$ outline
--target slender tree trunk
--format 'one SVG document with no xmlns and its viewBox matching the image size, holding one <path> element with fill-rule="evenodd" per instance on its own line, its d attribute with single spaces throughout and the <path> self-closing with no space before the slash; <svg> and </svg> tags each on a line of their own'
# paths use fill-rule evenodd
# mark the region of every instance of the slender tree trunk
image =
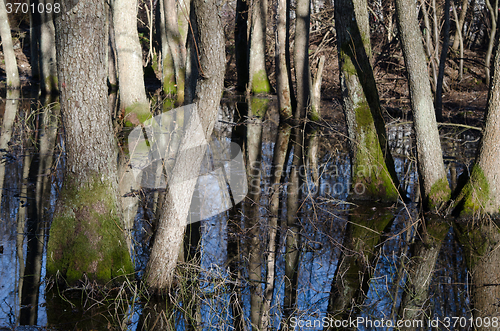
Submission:
<svg viewBox="0 0 500 331">
<path fill-rule="evenodd" d="M 112 130 L 110 113 L 107 109 L 107 84 L 106 56 L 107 42 L 106 6 L 103 0 L 80 0 L 78 4 L 71 9 L 67 3 L 60 3 L 63 14 L 56 19 L 56 42 L 62 119 L 65 130 L 65 144 L 67 156 L 65 175 L 62 190 L 56 206 L 50 232 L 47 255 L 47 275 L 62 275 L 71 286 L 85 277 L 105 284 L 117 276 L 129 273 L 134 270 L 122 230 L 117 187 L 116 141 Z"/>
<path fill-rule="evenodd" d="M 137 0 L 112 0 L 113 19 L 113 23 L 115 35 L 115 42 L 117 50 L 119 91 L 120 95 L 120 109 L 127 116 L 131 113 L 135 113 L 141 123 L 150 117 L 149 106 L 145 91 L 142 58 L 142 52 L 138 37 L 137 24 L 138 5 Z"/>
<path fill-rule="evenodd" d="M 442 102 L 443 86 L 444 74 L 446 65 L 446 61 L 448 53 L 449 43 L 450 17 L 450 0 L 445 0 L 445 4 L 444 13 L 445 19 L 443 31 L 443 42 L 441 52 L 439 67 L 439 71 L 437 79 L 437 83 L 435 101 L 436 109 L 436 117 L 438 121 L 442 122 Z"/>
<path fill-rule="evenodd" d="M 52 13 L 45 12 L 40 14 L 42 23 L 41 27 L 40 46 L 39 65 L 41 73 L 41 88 L 46 94 L 58 93 L 57 71 L 55 37 L 55 31 Z M 45 0 L 40 2 L 45 4 L 54 3 L 51 0 Z"/>
<path fill-rule="evenodd" d="M 289 24 L 290 2 L 289 0 L 277 0 L 277 24 L 276 57 L 276 80 L 278 92 L 278 104 L 280 115 L 280 120 L 285 120 L 292 117 L 292 102 L 290 80 L 289 74 L 290 70 L 289 41 Z"/>
<path fill-rule="evenodd" d="M 370 63 L 371 51 L 369 31 L 368 13 L 365 0 L 335 0 L 335 22 L 337 33 L 341 86 L 343 98 L 343 106 L 349 133 L 352 163 L 352 182 L 355 199 L 379 199 L 391 201 L 396 201 L 398 197 L 398 185 L 393 163 L 392 157 L 388 148 L 384 122 L 382 118 L 378 93 Z"/>
<path fill-rule="evenodd" d="M 498 19 L 498 0 L 495 1 L 494 5 L 493 7 L 490 0 L 484 0 L 490 14 L 491 25 L 491 29 L 489 37 L 488 48 L 486 54 L 485 63 L 486 83 L 489 87 L 491 74 L 490 75 L 491 64 L 491 60 L 493 49 L 495 45 L 497 25 Z"/>
<path fill-rule="evenodd" d="M 181 106 L 184 102 L 184 94 L 186 71 L 186 55 L 185 40 L 183 40 L 179 31 L 179 14 L 177 11 L 175 0 L 163 0 L 163 4 L 166 27 L 166 37 L 171 57 L 173 61 L 175 72 L 175 76 L 177 95 L 177 103 Z M 165 76 L 164 81 L 168 78 Z"/>
<path fill-rule="evenodd" d="M 2 49 L 4 54 L 6 71 L 7 84 L 6 87 L 10 89 L 15 89 L 20 88 L 20 82 L 18 70 L 16 57 L 14 52 L 9 22 L 7 14 L 7 10 L 5 4 L 5 0 L 0 0 L 0 36 L 2 43 Z"/>
<path fill-rule="evenodd" d="M 320 59 L 318 63 L 316 75 L 313 82 L 312 86 L 312 92 L 311 115 L 311 120 L 316 121 L 321 120 L 321 114 L 320 110 L 321 104 L 321 91 L 322 75 L 324 67 L 325 59 L 324 54 Z"/>
<path fill-rule="evenodd" d="M 309 62 L 309 38 L 310 16 L 310 0 L 297 0 L 296 9 L 296 22 L 295 37 L 294 52 L 295 74 L 295 78 L 297 86 L 297 106 L 295 115 L 295 119 L 297 120 L 305 118 L 307 111 L 310 106 L 311 98 L 311 90 L 312 90 L 310 69 Z"/>
<path fill-rule="evenodd" d="M 423 15 L 425 30 L 424 36 L 425 40 L 425 49 L 427 53 L 431 67 L 432 72 L 431 83 L 433 91 L 436 88 L 438 71 L 436 62 L 435 53 L 435 47 L 439 47 L 433 43 L 432 36 L 432 32 L 433 30 L 430 23 L 428 10 L 427 9 L 426 0 L 420 0 L 421 7 Z"/>
<path fill-rule="evenodd" d="M 196 148 L 201 145 L 205 137 L 209 137 L 213 129 L 217 115 L 222 92 L 225 64 L 224 40 L 217 2 L 213 0 L 194 0 L 193 4 L 195 21 L 194 29 L 199 55 L 199 62 L 195 51 L 191 53 L 200 73 L 193 94 L 201 128 L 193 127 L 196 123 L 190 120 L 186 125 L 188 134 L 182 138 L 180 149 Z M 168 186 L 155 239 L 146 271 L 146 279 L 149 286 L 159 291 L 167 290 L 172 284 L 174 271 L 183 241 L 191 199 L 194 191 L 197 178 L 186 177 L 199 171 L 204 152 L 177 158 L 172 175 L 176 178 L 190 178 Z M 193 134 L 201 130 L 202 134 Z"/>
<path fill-rule="evenodd" d="M 250 49 L 249 52 L 249 86 L 247 89 L 253 93 L 270 93 L 271 89 L 266 68 L 266 37 L 267 5 L 267 0 L 252 0 L 251 19 Z"/>
<path fill-rule="evenodd" d="M 459 43 L 459 79 L 458 77 L 459 82 L 461 82 L 463 78 L 463 67 L 464 59 L 463 61 L 464 53 L 464 48 L 462 30 L 457 30 L 456 33 L 455 38 L 456 38 L 454 42 L 453 49 L 456 50 L 455 43 Z M 455 4 L 452 7 L 455 22 L 458 22 L 458 17 Z M 468 0 L 464 1 L 468 3 Z M 462 25 L 463 27 L 463 23 L 462 21 Z"/>
<path fill-rule="evenodd" d="M 415 3 L 411 0 L 396 0 L 396 9 L 403 52 L 408 73 L 411 107 L 413 111 L 419 171 L 419 178 L 425 205 L 430 209 L 439 209 L 442 203 L 447 201 L 451 195 L 444 166 L 437 123 L 432 100 L 432 96 L 421 35 L 417 20 Z"/>
<path fill-rule="evenodd" d="M 464 28 L 464 24 L 468 9 L 468 5 L 470 0 L 462 0 L 461 6 L 461 10 L 459 18 L 457 16 L 456 10 L 456 6 L 454 3 L 452 6 L 454 11 L 456 28 L 453 45 L 452 44 L 452 49 L 456 52 L 459 48 L 459 43 L 462 38 Z"/>
</svg>

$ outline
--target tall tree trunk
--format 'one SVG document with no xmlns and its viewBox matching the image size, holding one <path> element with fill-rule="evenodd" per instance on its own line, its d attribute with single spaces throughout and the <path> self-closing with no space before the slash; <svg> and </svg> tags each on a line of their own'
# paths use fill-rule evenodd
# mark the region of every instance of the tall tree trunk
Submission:
<svg viewBox="0 0 500 331">
<path fill-rule="evenodd" d="M 456 29 L 455 33 L 454 40 L 452 47 L 453 50 L 456 51 L 459 49 L 459 45 L 461 38 L 462 40 L 463 30 L 464 24 L 468 9 L 468 5 L 470 0 L 462 0 L 461 6 L 461 10 L 459 18 L 457 17 L 456 12 L 453 14 L 455 14 L 455 19 Z M 454 12 L 455 10 L 456 11 L 456 6 L 457 5 L 453 4 Z"/>
<path fill-rule="evenodd" d="M 125 117 L 130 113 L 135 113 L 141 123 L 147 119 L 150 115 L 148 102 L 145 91 L 142 58 L 142 52 L 137 29 L 137 23 L 138 5 L 137 0 L 112 0 L 113 21 L 115 36 L 115 41 L 117 52 L 119 91 L 120 99 L 120 110 L 125 112 Z"/>
<path fill-rule="evenodd" d="M 479 150 L 478 156 L 471 172 L 469 181 L 462 189 L 455 203 L 456 211 L 461 217 L 474 218 L 487 214 L 498 216 L 500 213 L 500 168 L 498 165 L 498 157 L 500 154 L 500 132 L 498 129 L 500 122 L 500 51 L 497 50 L 494 62 L 493 70 L 493 76 L 489 90 L 485 129 Z"/>
<path fill-rule="evenodd" d="M 295 111 L 295 119 L 299 120 L 300 119 L 305 118 L 307 110 L 310 105 L 311 99 L 311 88 L 312 90 L 311 77 L 309 63 L 309 38 L 310 16 L 310 0 L 297 0 L 296 9 L 296 22 L 295 37 L 294 52 L 295 74 L 295 78 L 297 86 L 297 107 Z"/>
<path fill-rule="evenodd" d="M 251 26 L 249 58 L 249 84 L 248 89 L 253 93 L 271 93 L 271 88 L 266 69 L 266 37 L 267 5 L 267 0 L 252 0 L 251 19 Z"/>
<path fill-rule="evenodd" d="M 348 128 L 351 149 L 352 167 L 352 183 L 356 199 L 381 199 L 391 201 L 396 201 L 398 197 L 398 185 L 392 158 L 388 147 L 384 123 L 381 113 L 380 103 L 371 65 L 370 66 L 371 51 L 369 29 L 368 13 L 365 0 L 335 0 L 335 24 L 337 32 L 341 86 L 343 98 L 343 106 Z"/>
<path fill-rule="evenodd" d="M 56 93 L 58 92 L 57 71 L 55 37 L 55 31 L 52 13 L 45 12 L 40 14 L 42 23 L 41 27 L 39 65 L 41 73 L 41 87 L 42 91 L 48 94 Z M 50 0 L 41 1 L 41 3 L 49 5 L 54 2 Z"/>
<path fill-rule="evenodd" d="M 449 43 L 450 17 L 450 0 L 445 0 L 445 4 L 444 13 L 445 19 L 443 31 L 443 41 L 440 58 L 439 66 L 439 70 L 437 79 L 436 96 L 435 95 L 436 116 L 437 120 L 441 122 L 442 120 L 442 99 L 444 78 L 444 74 L 446 65 L 446 61 L 448 53 Z"/>
<path fill-rule="evenodd" d="M 117 151 L 110 113 L 107 109 L 107 84 L 106 56 L 107 42 L 106 6 L 103 0 L 81 0 L 71 11 L 67 2 L 60 3 L 63 14 L 56 19 L 56 41 L 61 109 L 65 138 L 67 158 L 63 187 L 57 202 L 50 232 L 47 255 L 47 275 L 63 275 L 69 284 L 74 284 L 85 277 L 105 284 L 114 277 L 128 273 L 134 270 L 122 230 L 117 187 Z"/>
<path fill-rule="evenodd" d="M 278 92 L 278 104 L 280 116 L 280 120 L 285 120 L 292 117 L 292 99 L 289 73 L 290 71 L 289 38 L 289 26 L 290 4 L 290 0 L 277 0 L 277 33 L 276 48 L 276 80 Z"/>
<path fill-rule="evenodd" d="M 187 123 L 188 133 L 182 138 L 180 150 L 199 147 L 205 138 L 210 136 L 216 120 L 223 87 L 223 82 L 225 67 L 225 56 L 222 26 L 219 15 L 219 9 L 216 0 L 193 0 L 195 23 L 195 35 L 199 53 L 199 64 L 196 52 L 191 52 L 201 75 L 198 77 L 193 95 L 201 127 L 190 127 L 196 125 L 191 120 Z M 190 178 L 169 186 L 168 185 L 155 239 L 146 271 L 147 282 L 150 287 L 159 291 L 168 289 L 172 283 L 174 271 L 184 236 L 191 199 L 194 191 L 197 178 L 186 177 L 199 171 L 204 152 L 177 158 L 172 175 L 176 178 Z M 201 135 L 193 133 L 201 131 Z"/>
<path fill-rule="evenodd" d="M 9 22 L 7 14 L 7 10 L 5 4 L 5 0 L 0 0 L 0 36 L 2 43 L 2 49 L 4 54 L 5 62 L 5 72 L 7 80 L 7 84 L 6 87 L 10 89 L 16 89 L 20 87 L 20 82 L 18 70 L 16 57 L 14 52 Z"/>
<path fill-rule="evenodd" d="M 490 14 L 491 27 L 485 61 L 486 83 L 489 87 L 491 74 L 490 75 L 491 63 L 491 59 L 496 38 L 498 17 L 498 0 L 495 1 L 493 6 L 491 3 L 491 0 L 484 0 Z"/>
<path fill-rule="evenodd" d="M 444 166 L 440 141 L 434 109 L 431 90 L 422 41 L 417 19 L 415 3 L 411 0 L 396 0 L 396 9 L 403 52 L 408 73 L 411 107 L 413 112 L 415 129 L 419 172 L 419 178 L 425 205 L 430 209 L 439 209 L 441 205 L 449 199 L 450 191 Z"/>
<path fill-rule="evenodd" d="M 166 34 L 169 50 L 173 61 L 175 72 L 175 76 L 177 95 L 177 104 L 182 105 L 184 101 L 184 94 L 186 71 L 186 55 L 185 40 L 183 40 L 179 31 L 179 13 L 177 11 L 175 0 L 163 0 L 163 5 L 166 28 Z M 164 77 L 164 83 L 166 78 L 168 77 Z"/>
</svg>

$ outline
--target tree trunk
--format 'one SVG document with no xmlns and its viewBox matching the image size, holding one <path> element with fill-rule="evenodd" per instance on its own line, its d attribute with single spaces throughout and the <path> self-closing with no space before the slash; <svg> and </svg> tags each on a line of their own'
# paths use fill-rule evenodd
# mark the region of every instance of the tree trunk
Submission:
<svg viewBox="0 0 500 331">
<path fill-rule="evenodd" d="M 309 106 L 311 101 L 311 90 L 312 90 L 310 69 L 309 64 L 309 37 L 310 15 L 310 0 L 297 0 L 296 9 L 296 22 L 295 37 L 294 52 L 295 76 L 297 87 L 297 104 L 295 116 L 295 119 L 299 120 L 305 118 Z"/>
<path fill-rule="evenodd" d="M 42 22 L 41 28 L 40 45 L 39 66 L 41 73 L 41 87 L 42 91 L 48 94 L 58 93 L 57 70 L 55 40 L 55 31 L 52 13 L 45 12 L 40 14 Z M 51 0 L 42 1 L 40 2 L 45 4 L 54 3 Z"/>
<path fill-rule="evenodd" d="M 448 53 L 449 43 L 450 17 L 450 0 L 445 0 L 445 6 L 444 11 L 445 19 L 443 31 L 443 41 L 439 65 L 439 70 L 437 80 L 436 94 L 435 98 L 436 112 L 436 117 L 438 121 L 442 122 L 442 99 L 443 89 L 444 73 L 446 65 L 446 61 Z"/>
<path fill-rule="evenodd" d="M 104 284 L 117 276 L 129 273 L 134 271 L 122 229 L 117 191 L 117 152 L 116 143 L 111 125 L 111 117 L 107 107 L 107 84 L 106 56 L 107 40 L 106 6 L 103 0 L 81 0 L 70 10 L 71 3 L 60 3 L 63 14 L 56 19 L 56 42 L 62 119 L 65 130 L 65 143 L 67 158 L 63 187 L 57 202 L 51 227 L 47 252 L 47 275 L 62 275 L 71 286 L 86 277 Z"/>
<path fill-rule="evenodd" d="M 278 103 L 280 115 L 280 120 L 285 120 L 292 117 L 292 99 L 289 73 L 290 71 L 289 40 L 289 26 L 290 4 L 290 0 L 277 0 L 277 26 L 276 55 L 276 76 Z"/>
<path fill-rule="evenodd" d="M 271 88 L 266 69 L 266 32 L 267 6 L 267 0 L 252 0 L 251 20 L 251 24 L 249 66 L 249 85 L 248 89 L 253 93 L 271 93 Z"/>
<path fill-rule="evenodd" d="M 454 3 L 453 5 L 455 17 L 456 30 L 455 32 L 454 41 L 452 47 L 453 50 L 456 51 L 459 49 L 459 45 L 460 41 L 462 38 L 463 30 L 465 19 L 467 14 L 468 6 L 470 0 L 462 0 L 461 6 L 461 10 L 459 18 L 457 17 L 456 12 L 456 6 Z"/>
<path fill-rule="evenodd" d="M 138 7 L 137 0 L 112 0 L 113 21 L 115 36 L 115 41 L 117 52 L 119 91 L 120 95 L 120 110 L 125 112 L 125 117 L 130 113 L 135 113 L 141 123 L 147 119 L 150 115 L 148 102 L 145 91 L 142 58 L 142 52 L 139 40 L 137 28 L 137 19 Z"/>
<path fill-rule="evenodd" d="M 368 13 L 365 0 L 335 0 L 335 24 L 337 32 L 341 86 L 343 98 L 343 106 L 348 128 L 349 137 L 351 142 L 352 176 L 352 183 L 355 194 L 352 198 L 359 199 L 379 199 L 391 201 L 396 201 L 398 197 L 398 186 L 392 158 L 388 147 L 384 123 L 382 118 L 378 93 L 370 63 L 371 53 L 369 30 Z"/>
<path fill-rule="evenodd" d="M 486 214 L 498 216 L 500 209 L 500 168 L 498 165 L 498 157 L 500 154 L 500 132 L 498 129 L 500 123 L 500 53 L 497 49 L 493 67 L 494 71 L 489 91 L 486 119 L 486 123 L 479 153 L 468 182 L 461 191 L 456 201 L 455 209 L 462 217 L 473 218 Z"/>
<path fill-rule="evenodd" d="M 184 102 L 184 94 L 186 71 L 186 50 L 184 42 L 179 31 L 179 14 L 177 11 L 175 0 L 163 0 L 163 5 L 166 28 L 166 34 L 169 50 L 174 64 L 177 98 L 177 104 L 182 105 Z M 164 76 L 164 82 L 168 78 Z"/>
<path fill-rule="evenodd" d="M 413 111 L 418 160 L 420 185 L 422 189 L 424 204 L 430 209 L 435 210 L 440 208 L 441 204 L 449 199 L 450 191 L 444 166 L 440 141 L 434 109 L 431 90 L 422 41 L 417 19 L 415 3 L 411 0 L 396 0 L 396 9 L 403 52 L 408 73 L 408 78 L 411 106 Z"/>
<path fill-rule="evenodd" d="M 237 75 L 237 89 L 240 91 L 245 91 L 246 87 L 249 82 L 249 71 L 248 42 L 248 12 L 249 8 L 247 0 L 237 0 L 236 4 L 235 33 L 235 55 Z"/>
<path fill-rule="evenodd" d="M 491 60 L 493 49 L 495 45 L 497 25 L 498 19 L 498 1 L 495 2 L 493 7 L 490 0 L 484 0 L 490 14 L 491 26 L 487 51 L 485 61 L 486 83 L 489 87 L 491 74 L 490 75 Z"/>
<path fill-rule="evenodd" d="M 5 61 L 5 72 L 7 80 L 6 87 L 10 89 L 15 89 L 20 88 L 20 82 L 18 70 L 16 57 L 14 52 L 9 22 L 7 14 L 7 10 L 5 4 L 5 0 L 0 0 L 0 36 L 2 43 L 2 47 L 4 55 Z"/>
<path fill-rule="evenodd" d="M 188 134 L 182 138 L 179 150 L 185 150 L 189 148 L 197 148 L 202 144 L 205 137 L 209 137 L 213 129 L 218 112 L 220 99 L 222 94 L 225 65 L 225 56 L 222 26 L 219 15 L 219 9 L 216 0 L 195 0 L 193 3 L 195 20 L 194 24 L 196 40 L 199 53 L 199 63 L 195 61 L 200 73 L 196 85 L 194 95 L 194 106 L 197 111 L 201 128 L 197 127 L 192 118 L 186 122 Z M 191 199 L 194 191 L 197 178 L 186 177 L 199 171 L 204 153 L 190 153 L 190 155 L 178 156 L 172 173 L 173 178 L 190 178 L 168 186 L 153 246 L 146 270 L 146 277 L 148 285 L 154 289 L 160 291 L 168 289 L 171 285 L 173 280 L 173 273 L 183 241 Z M 196 50 L 191 54 L 197 59 Z"/>
</svg>

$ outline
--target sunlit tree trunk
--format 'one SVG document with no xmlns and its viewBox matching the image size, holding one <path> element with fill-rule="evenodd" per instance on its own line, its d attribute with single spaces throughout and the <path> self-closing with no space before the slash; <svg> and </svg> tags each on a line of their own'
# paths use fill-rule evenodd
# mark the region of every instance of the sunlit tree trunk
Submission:
<svg viewBox="0 0 500 331">
<path fill-rule="evenodd" d="M 278 92 L 278 104 L 280 115 L 280 119 L 284 120 L 292 117 L 292 95 L 290 83 L 290 68 L 289 39 L 289 26 L 290 4 L 290 0 L 277 0 L 277 23 L 276 33 L 277 37 L 276 44 L 276 80 Z"/>
<path fill-rule="evenodd" d="M 225 64 L 224 40 L 217 2 L 213 0 L 195 0 L 193 3 L 195 22 L 192 22 L 198 48 L 199 60 L 195 51 L 191 52 L 196 66 L 200 74 L 195 83 L 193 94 L 204 137 L 186 135 L 182 138 L 180 150 L 201 145 L 200 140 L 210 136 L 216 120 L 222 93 Z M 183 241 L 191 199 L 194 191 L 197 177 L 183 181 L 167 187 L 165 198 L 153 246 L 146 270 L 146 280 L 149 286 L 156 290 L 161 291 L 168 289 L 172 283 L 174 270 Z M 173 178 L 192 178 L 186 176 L 199 169 L 202 161 L 203 152 L 188 158 L 178 156 L 172 174 Z M 188 133 L 194 131 L 190 129 L 191 123 L 187 123 Z"/>
<path fill-rule="evenodd" d="M 352 172 L 353 198 L 358 199 L 378 199 L 394 201 L 398 198 L 398 187 L 392 157 L 388 148 L 384 122 L 381 113 L 380 103 L 371 65 L 370 64 L 371 52 L 368 15 L 365 0 L 335 0 L 335 24 L 337 31 L 337 38 L 343 106 L 349 133 L 352 163 Z"/>
<path fill-rule="evenodd" d="M 40 28 L 41 29 L 40 44 L 39 66 L 41 73 L 41 88 L 46 94 L 58 93 L 57 71 L 55 37 L 55 31 L 52 13 L 45 12 L 40 14 L 42 24 Z M 41 1 L 41 3 L 45 3 L 47 4 L 54 2 L 50 0 Z"/>
<path fill-rule="evenodd" d="M 461 9 L 460 16 L 456 15 L 456 5 L 454 4 L 452 5 L 455 12 L 455 19 L 456 29 L 455 33 L 454 40 L 452 47 L 455 51 L 459 50 L 459 45 L 460 41 L 462 38 L 464 28 L 464 24 L 468 9 L 469 1 L 471 0 L 462 0 L 461 5 Z"/>
<path fill-rule="evenodd" d="M 18 70 L 16 57 L 14 52 L 9 22 L 7 14 L 7 10 L 5 4 L 5 0 L 0 0 L 0 36 L 2 43 L 2 48 L 4 56 L 5 62 L 5 72 L 7 80 L 7 88 L 12 89 L 16 89 L 20 87 L 20 82 Z"/>
<path fill-rule="evenodd" d="M 437 80 L 436 94 L 435 99 L 436 113 L 436 117 L 438 121 L 442 121 L 442 97 L 443 91 L 444 75 L 446 64 L 446 60 L 448 55 L 449 41 L 450 19 L 450 0 L 445 0 L 445 4 L 444 11 L 445 20 L 443 30 L 443 41 L 440 58 L 439 66 L 439 70 Z"/>
<path fill-rule="evenodd" d="M 493 51 L 495 44 L 497 30 L 498 14 L 498 1 L 495 1 L 492 5 L 491 0 L 484 0 L 490 14 L 491 28 L 489 38 L 488 46 L 485 59 L 486 84 L 486 85 L 490 85 L 490 81 L 491 73 L 490 75 L 491 63 L 491 59 Z"/>
<path fill-rule="evenodd" d="M 252 0 L 251 11 L 251 30 L 250 39 L 249 62 L 249 85 L 248 89 L 253 93 L 267 93 L 271 92 L 271 88 L 266 69 L 266 37 L 267 5 L 267 0 Z"/>
<path fill-rule="evenodd" d="M 413 112 L 415 128 L 419 174 L 419 178 L 424 204 L 431 210 L 439 209 L 441 205 L 450 198 L 450 190 L 445 171 L 439 135 L 434 108 L 422 41 L 417 19 L 416 4 L 411 0 L 396 0 L 396 9 L 403 52 L 408 73 L 408 78 L 411 106 Z"/>
<path fill-rule="evenodd" d="M 67 157 L 64 181 L 55 210 L 50 232 L 47 255 L 47 275 L 62 275 L 70 285 L 75 284 L 85 276 L 104 284 L 117 276 L 129 273 L 134 270 L 122 230 L 117 185 L 117 148 L 111 124 L 111 117 L 107 107 L 107 84 L 106 56 L 107 42 L 106 6 L 103 0 L 82 0 L 70 10 L 68 3 L 61 3 L 62 14 L 56 20 L 56 41 L 61 109 L 63 124 L 65 131 L 65 145 Z"/>
<path fill-rule="evenodd" d="M 113 22 L 117 55 L 120 104 L 119 108 L 127 116 L 131 113 L 135 114 L 141 123 L 150 116 L 148 102 L 145 91 L 142 56 L 142 52 L 139 40 L 137 25 L 138 4 L 136 0 L 115 0 L 111 1 L 113 13 Z"/>
</svg>

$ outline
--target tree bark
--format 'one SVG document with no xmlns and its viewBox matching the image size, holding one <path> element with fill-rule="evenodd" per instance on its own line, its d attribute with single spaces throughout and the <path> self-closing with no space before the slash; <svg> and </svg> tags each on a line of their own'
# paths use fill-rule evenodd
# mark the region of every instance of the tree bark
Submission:
<svg viewBox="0 0 500 331">
<path fill-rule="evenodd" d="M 385 127 L 381 113 L 380 103 L 377 88 L 370 63 L 371 53 L 369 30 L 368 13 L 365 0 L 335 0 L 335 24 L 337 31 L 337 36 L 341 85 L 343 100 L 343 106 L 347 124 L 350 141 L 352 165 L 352 183 L 355 194 L 353 199 L 379 199 L 391 201 L 396 201 L 398 197 L 398 183 L 387 142 Z"/>
<path fill-rule="evenodd" d="M 431 90 L 422 41 L 417 19 L 415 3 L 410 0 L 396 0 L 396 9 L 403 52 L 407 69 L 411 106 L 413 112 L 415 129 L 419 172 L 419 179 L 425 205 L 432 210 L 439 209 L 441 205 L 449 199 L 450 191 L 444 166 L 440 141 L 434 109 Z"/>
<path fill-rule="evenodd" d="M 289 26 L 290 4 L 290 0 L 277 0 L 277 24 L 276 57 L 276 80 L 278 92 L 278 103 L 280 115 L 280 120 L 285 120 L 292 117 L 292 98 L 291 93 L 290 78 L 289 74 L 290 70 L 289 39 Z"/>
<path fill-rule="evenodd" d="M 494 71 L 489 91 L 486 119 L 486 123 L 482 140 L 477 159 L 470 175 L 470 179 L 460 192 L 455 204 L 455 210 L 460 216 L 468 218 L 473 218 L 482 216 L 486 214 L 497 216 L 500 214 L 500 167 L 498 167 L 498 157 L 500 154 L 500 130 L 498 130 L 500 122 L 500 53 L 497 49 L 493 67 Z"/>
<path fill-rule="evenodd" d="M 445 20 L 443 30 L 443 41 L 440 58 L 439 66 L 439 70 L 437 80 L 436 94 L 435 98 L 436 112 L 436 117 L 438 121 L 442 122 L 442 99 L 443 89 L 444 73 L 446 65 L 446 61 L 448 53 L 449 43 L 450 17 L 450 0 L 445 0 L 445 6 L 444 10 Z"/>
<path fill-rule="evenodd" d="M 491 59 L 493 51 L 495 44 L 497 28 L 498 16 L 498 1 L 494 1 L 494 7 L 491 3 L 491 0 L 484 0 L 490 14 L 491 28 L 489 38 L 488 46 L 485 59 L 486 83 L 489 87 L 491 74 L 490 75 L 491 63 Z"/>
<path fill-rule="evenodd" d="M 309 61 L 309 37 L 310 15 L 310 0 L 297 0 L 296 7 L 296 23 L 295 36 L 294 53 L 295 75 L 295 79 L 297 86 L 297 104 L 295 112 L 295 119 L 298 120 L 305 118 L 307 110 L 310 106 L 311 98 L 311 92 L 312 88 Z"/>
<path fill-rule="evenodd" d="M 41 87 L 42 91 L 48 94 L 58 93 L 57 71 L 55 37 L 55 30 L 52 13 L 45 12 L 40 14 L 42 16 L 41 21 L 43 23 L 40 28 L 41 29 L 40 44 L 39 66 L 41 73 Z M 53 3 L 53 1 L 49 0 L 47 1 L 41 1 L 41 3 Z"/>
<path fill-rule="evenodd" d="M 137 0 L 112 0 L 113 21 L 115 36 L 115 42 L 117 51 L 118 73 L 120 100 L 120 110 L 125 112 L 125 116 L 132 112 L 136 114 L 141 123 L 150 116 L 148 102 L 145 91 L 142 58 L 142 52 L 139 40 L 137 28 L 137 19 L 138 7 Z"/>
<path fill-rule="evenodd" d="M 195 63 L 198 67 L 200 74 L 197 80 L 194 94 L 194 100 L 198 115 L 200 128 L 193 121 L 188 120 L 186 134 L 182 139 L 179 151 L 200 146 L 205 137 L 209 137 L 213 129 L 218 112 L 220 99 L 222 94 L 225 63 L 224 41 L 218 6 L 216 0 L 196 0 L 193 2 L 195 21 L 195 33 L 199 54 L 199 63 L 196 51 L 190 53 L 195 57 Z M 197 178 L 187 177 L 193 171 L 199 171 L 204 152 L 196 154 L 190 153 L 191 157 L 177 157 L 172 176 L 176 178 L 192 178 L 168 186 L 153 246 L 146 270 L 146 279 L 149 286 L 158 291 L 167 290 L 172 284 L 174 271 L 183 241 L 191 199 L 194 191 Z M 202 134 L 198 135 L 193 134 L 201 130 Z"/>
<path fill-rule="evenodd" d="M 0 0 L 0 36 L 2 43 L 2 49 L 4 54 L 5 62 L 7 83 L 6 87 L 9 89 L 15 89 L 20 88 L 20 82 L 18 70 L 16 57 L 14 52 L 9 22 L 7 14 L 7 10 L 5 4 L 5 0 Z"/>
<path fill-rule="evenodd" d="M 247 89 L 253 93 L 271 93 L 271 86 L 268 77 L 266 67 L 266 32 L 267 6 L 267 0 L 252 0 L 251 21 L 250 47 L 249 54 L 249 85 Z"/>
<path fill-rule="evenodd" d="M 103 0 L 80 0 L 73 8 L 71 2 L 60 3 L 63 14 L 56 19 L 56 42 L 61 109 L 64 130 L 67 159 L 63 187 L 57 202 L 52 223 L 47 251 L 47 275 L 63 275 L 69 284 L 73 285 L 85 277 L 105 284 L 117 276 L 129 273 L 134 270 L 122 230 L 119 205 L 117 194 L 117 152 L 116 143 L 111 125 L 111 116 L 107 108 L 107 84 L 106 56 L 107 40 L 106 6 Z"/>
</svg>

